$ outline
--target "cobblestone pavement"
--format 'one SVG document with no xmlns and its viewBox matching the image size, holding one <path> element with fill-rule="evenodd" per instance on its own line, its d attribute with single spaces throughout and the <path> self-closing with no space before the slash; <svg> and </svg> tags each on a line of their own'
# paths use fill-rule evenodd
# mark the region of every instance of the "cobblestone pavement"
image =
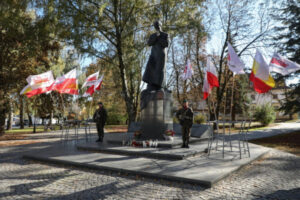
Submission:
<svg viewBox="0 0 300 200">
<path fill-rule="evenodd" d="M 77 168 L 67 167 L 34 162 L 22 159 L 21 154 L 27 151 L 33 151 L 38 153 L 38 149 L 51 143 L 44 143 L 42 144 L 34 144 L 16 147 L 10 147 L 0 148 L 0 199 L 89 199 L 143 199 L 147 200 L 152 199 L 252 199 L 300 199 L 300 158 L 291 154 L 282 152 L 277 150 L 273 150 L 262 159 L 251 164 L 221 181 L 212 188 L 206 189 L 196 185 L 185 184 L 123 175 L 102 171 L 85 170 Z"/>
</svg>

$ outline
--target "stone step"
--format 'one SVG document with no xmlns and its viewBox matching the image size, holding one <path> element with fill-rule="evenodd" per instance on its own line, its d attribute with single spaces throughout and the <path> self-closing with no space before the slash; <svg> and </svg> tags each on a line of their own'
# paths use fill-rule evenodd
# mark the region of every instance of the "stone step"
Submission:
<svg viewBox="0 0 300 200">
<path fill-rule="evenodd" d="M 186 148 L 173 148 L 169 149 L 163 148 L 144 148 L 140 147 L 122 146 L 108 146 L 97 143 L 92 143 L 88 144 L 76 145 L 79 150 L 98 152 L 110 154 L 127 155 L 139 157 L 152 158 L 156 159 L 171 160 L 181 160 L 192 157 L 199 156 L 205 154 L 205 151 L 207 147 L 207 142 L 196 145 L 194 145 L 193 148 L 188 149 Z"/>
<path fill-rule="evenodd" d="M 157 141 L 158 145 L 156 146 L 159 148 L 173 148 L 180 147 L 182 145 L 182 141 L 181 136 L 174 136 L 174 137 L 173 141 Z M 106 141 L 107 143 L 113 145 L 122 146 L 125 141 L 129 141 L 128 140 L 128 139 L 121 138 L 107 139 Z M 190 140 L 190 144 L 200 143 L 203 142 L 207 141 L 207 138 L 203 138 L 191 137 Z M 133 136 L 131 139 L 129 138 L 129 140 L 132 140 L 133 140 Z"/>
</svg>

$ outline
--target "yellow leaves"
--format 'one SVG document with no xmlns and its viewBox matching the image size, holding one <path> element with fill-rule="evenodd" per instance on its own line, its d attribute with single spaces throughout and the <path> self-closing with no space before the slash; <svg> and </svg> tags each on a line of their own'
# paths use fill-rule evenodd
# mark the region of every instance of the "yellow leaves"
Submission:
<svg viewBox="0 0 300 200">
<path fill-rule="evenodd" d="M 98 16 L 101 17 L 103 13 L 103 11 L 107 5 L 107 3 L 103 3 L 105 4 L 101 5 L 101 7 L 99 7 L 98 12 Z"/>
</svg>

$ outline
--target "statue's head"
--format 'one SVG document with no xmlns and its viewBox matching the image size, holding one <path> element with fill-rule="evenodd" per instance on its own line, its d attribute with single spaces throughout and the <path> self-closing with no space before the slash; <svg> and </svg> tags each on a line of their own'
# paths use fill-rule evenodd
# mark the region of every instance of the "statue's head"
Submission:
<svg viewBox="0 0 300 200">
<path fill-rule="evenodd" d="M 154 22 L 153 25 L 157 31 L 161 31 L 161 22 L 158 20 Z"/>
</svg>

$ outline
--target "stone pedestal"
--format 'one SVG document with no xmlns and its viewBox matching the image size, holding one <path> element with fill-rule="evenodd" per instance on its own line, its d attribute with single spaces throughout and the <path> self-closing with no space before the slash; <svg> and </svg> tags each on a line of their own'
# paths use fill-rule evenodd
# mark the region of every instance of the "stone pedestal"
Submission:
<svg viewBox="0 0 300 200">
<path fill-rule="evenodd" d="M 141 139 L 146 140 L 150 139 L 155 140 L 164 140 L 164 135 L 165 131 L 169 129 L 173 130 L 172 104 L 172 95 L 170 91 L 166 90 L 161 90 L 157 91 L 143 91 L 141 95 L 149 100 L 144 107 L 141 112 Z"/>
</svg>

